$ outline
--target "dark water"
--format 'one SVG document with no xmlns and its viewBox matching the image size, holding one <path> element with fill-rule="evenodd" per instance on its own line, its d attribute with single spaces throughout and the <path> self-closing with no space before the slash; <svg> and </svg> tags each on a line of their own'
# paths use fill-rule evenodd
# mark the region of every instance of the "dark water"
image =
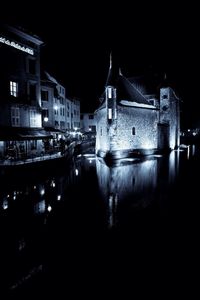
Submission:
<svg viewBox="0 0 200 300">
<path fill-rule="evenodd" d="M 142 160 L 133 160 L 129 159 L 117 161 L 115 165 L 109 166 L 91 154 L 80 156 L 60 170 L 23 175 L 6 178 L 1 177 L 0 198 L 1 253 L 1 292 L 16 295 L 26 295 L 49 296 L 54 291 L 57 295 L 57 299 L 65 299 L 64 295 L 74 300 L 80 292 L 83 297 L 91 295 L 93 299 L 107 295 L 111 292 L 111 297 L 120 290 L 126 300 L 126 292 L 133 297 L 136 290 L 142 293 L 153 291 L 159 294 L 161 299 L 168 294 L 175 288 L 177 292 L 183 291 L 191 277 L 195 286 L 197 278 L 194 274 L 198 269 L 199 261 L 198 257 L 199 247 L 199 182 L 200 151 L 192 145 L 187 151 L 176 151 L 164 156 L 149 156 Z"/>
</svg>

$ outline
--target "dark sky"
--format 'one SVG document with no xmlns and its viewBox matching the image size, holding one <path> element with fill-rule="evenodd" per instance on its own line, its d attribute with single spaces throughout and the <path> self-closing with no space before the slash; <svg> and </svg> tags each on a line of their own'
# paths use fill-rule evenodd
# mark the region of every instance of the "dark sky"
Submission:
<svg viewBox="0 0 200 300">
<path fill-rule="evenodd" d="M 21 25 L 41 37 L 45 44 L 42 50 L 42 64 L 47 71 L 65 86 L 69 96 L 75 96 L 82 99 L 82 107 L 85 111 L 95 109 L 98 104 L 98 97 L 103 91 L 109 65 L 109 54 L 111 50 L 115 54 L 125 76 L 129 77 L 142 74 L 149 70 L 159 74 L 166 73 L 169 80 L 174 86 L 182 101 L 182 126 L 200 126 L 200 116 L 196 107 L 198 99 L 198 74 L 199 64 L 198 17 L 194 11 L 198 12 L 195 7 L 183 4 L 175 8 L 174 4 L 169 2 L 163 2 L 159 4 L 141 2 L 132 2 L 108 5 L 109 3 L 97 2 L 93 5 L 85 3 L 81 4 L 75 1 L 72 6 L 67 3 L 60 5 L 58 1 L 43 8 L 35 4 L 31 9 L 31 5 L 23 11 L 19 9 L 11 14 L 4 15 L 6 21 L 13 24 Z"/>
</svg>

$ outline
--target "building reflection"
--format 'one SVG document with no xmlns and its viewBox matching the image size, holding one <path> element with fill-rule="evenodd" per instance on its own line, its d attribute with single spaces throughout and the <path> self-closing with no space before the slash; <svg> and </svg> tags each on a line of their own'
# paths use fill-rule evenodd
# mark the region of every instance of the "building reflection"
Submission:
<svg viewBox="0 0 200 300">
<path fill-rule="evenodd" d="M 13 262 L 10 266 L 10 274 L 17 274 L 18 279 L 36 266 L 40 266 L 45 256 L 44 250 L 56 246 L 58 241 L 62 245 L 63 236 L 67 236 L 68 242 L 71 235 L 71 240 L 82 238 L 90 240 L 94 230 L 97 236 L 109 228 L 125 228 L 124 232 L 128 230 L 141 232 L 139 225 L 152 229 L 151 224 L 155 221 L 157 227 L 155 216 L 162 211 L 166 212 L 169 204 L 170 194 L 170 188 L 176 181 L 180 166 L 179 162 L 187 161 L 187 152 L 172 151 L 169 155 L 149 156 L 144 159 L 136 160 L 130 159 L 118 160 L 115 165 L 109 166 L 94 155 L 85 154 L 77 157 L 63 173 L 43 176 L 30 181 L 22 182 L 21 178 L 17 181 L 12 181 L 0 186 L 0 226 L 5 229 L 0 238 L 5 259 L 11 257 Z M 8 285 L 14 285 L 17 278 L 7 278 Z"/>
<path fill-rule="evenodd" d="M 96 165 L 99 187 L 102 198 L 106 201 L 107 211 L 108 226 L 112 227 L 116 225 L 120 222 L 119 217 L 120 212 L 125 206 L 127 211 L 147 208 L 152 202 L 161 201 L 164 190 L 167 194 L 167 190 L 171 184 L 175 182 L 179 169 L 179 152 L 172 151 L 170 155 L 162 156 L 158 155 L 150 156 L 144 159 L 133 159 L 119 160 L 117 164 L 109 166 L 101 159 L 96 159 Z"/>
</svg>

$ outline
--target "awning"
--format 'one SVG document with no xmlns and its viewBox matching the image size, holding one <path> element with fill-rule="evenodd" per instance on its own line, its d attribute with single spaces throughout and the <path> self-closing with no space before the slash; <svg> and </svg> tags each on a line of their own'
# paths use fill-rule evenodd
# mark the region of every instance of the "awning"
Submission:
<svg viewBox="0 0 200 300">
<path fill-rule="evenodd" d="M 52 135 L 48 132 L 47 132 L 42 128 L 23 128 L 15 127 L 5 128 L 0 127 L 0 140 L 3 141 L 7 140 L 7 141 L 11 140 L 15 141 L 16 140 L 32 140 L 45 139 L 52 138 Z"/>
</svg>

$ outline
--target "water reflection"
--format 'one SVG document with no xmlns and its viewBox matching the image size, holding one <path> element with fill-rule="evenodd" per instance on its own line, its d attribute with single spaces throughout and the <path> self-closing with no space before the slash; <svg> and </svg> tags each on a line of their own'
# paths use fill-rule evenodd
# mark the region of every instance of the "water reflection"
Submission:
<svg viewBox="0 0 200 300">
<path fill-rule="evenodd" d="M 173 152 L 168 156 L 150 156 L 144 159 L 138 160 L 140 159 L 133 160 L 127 159 L 118 161 L 116 166 L 116 164 L 109 166 L 101 159 L 96 159 L 96 166 L 99 185 L 102 198 L 107 202 L 108 222 L 108 226 L 112 227 L 119 222 L 118 213 L 118 207 L 127 206 L 127 209 L 140 209 L 145 208 L 151 204 L 151 202 L 158 198 L 159 192 L 163 193 L 165 187 L 169 188 L 169 186 L 175 182 L 179 171 L 179 152 Z"/>
<path fill-rule="evenodd" d="M 14 180 L 0 186 L 0 224 L 4 231 L 1 237 L 3 255 L 10 263 L 5 265 L 5 269 L 9 271 L 9 277 L 5 279 L 7 285 L 15 287 L 21 278 L 29 278 L 26 274 L 35 274 L 32 270 L 44 264 L 45 259 L 49 255 L 48 263 L 55 258 L 55 265 L 58 259 L 54 253 L 60 254 L 60 261 L 64 260 L 67 252 L 77 253 L 76 258 L 80 256 L 79 250 L 85 248 L 85 252 L 91 251 L 90 247 L 85 247 L 86 241 L 94 241 L 94 237 L 100 237 L 99 232 L 114 232 L 106 228 L 121 228 L 128 223 L 130 230 L 141 233 L 138 224 L 144 224 L 148 228 L 156 214 L 166 210 L 169 200 L 170 187 L 176 182 L 180 167 L 180 158 L 187 160 L 187 152 L 173 151 L 170 155 L 160 156 L 150 156 L 140 160 L 127 159 L 118 161 L 115 165 L 109 166 L 91 154 L 79 156 L 63 173 L 52 175 L 45 174 L 41 177 L 35 177 L 30 181 Z M 149 214 L 152 219 L 149 221 Z"/>
</svg>

